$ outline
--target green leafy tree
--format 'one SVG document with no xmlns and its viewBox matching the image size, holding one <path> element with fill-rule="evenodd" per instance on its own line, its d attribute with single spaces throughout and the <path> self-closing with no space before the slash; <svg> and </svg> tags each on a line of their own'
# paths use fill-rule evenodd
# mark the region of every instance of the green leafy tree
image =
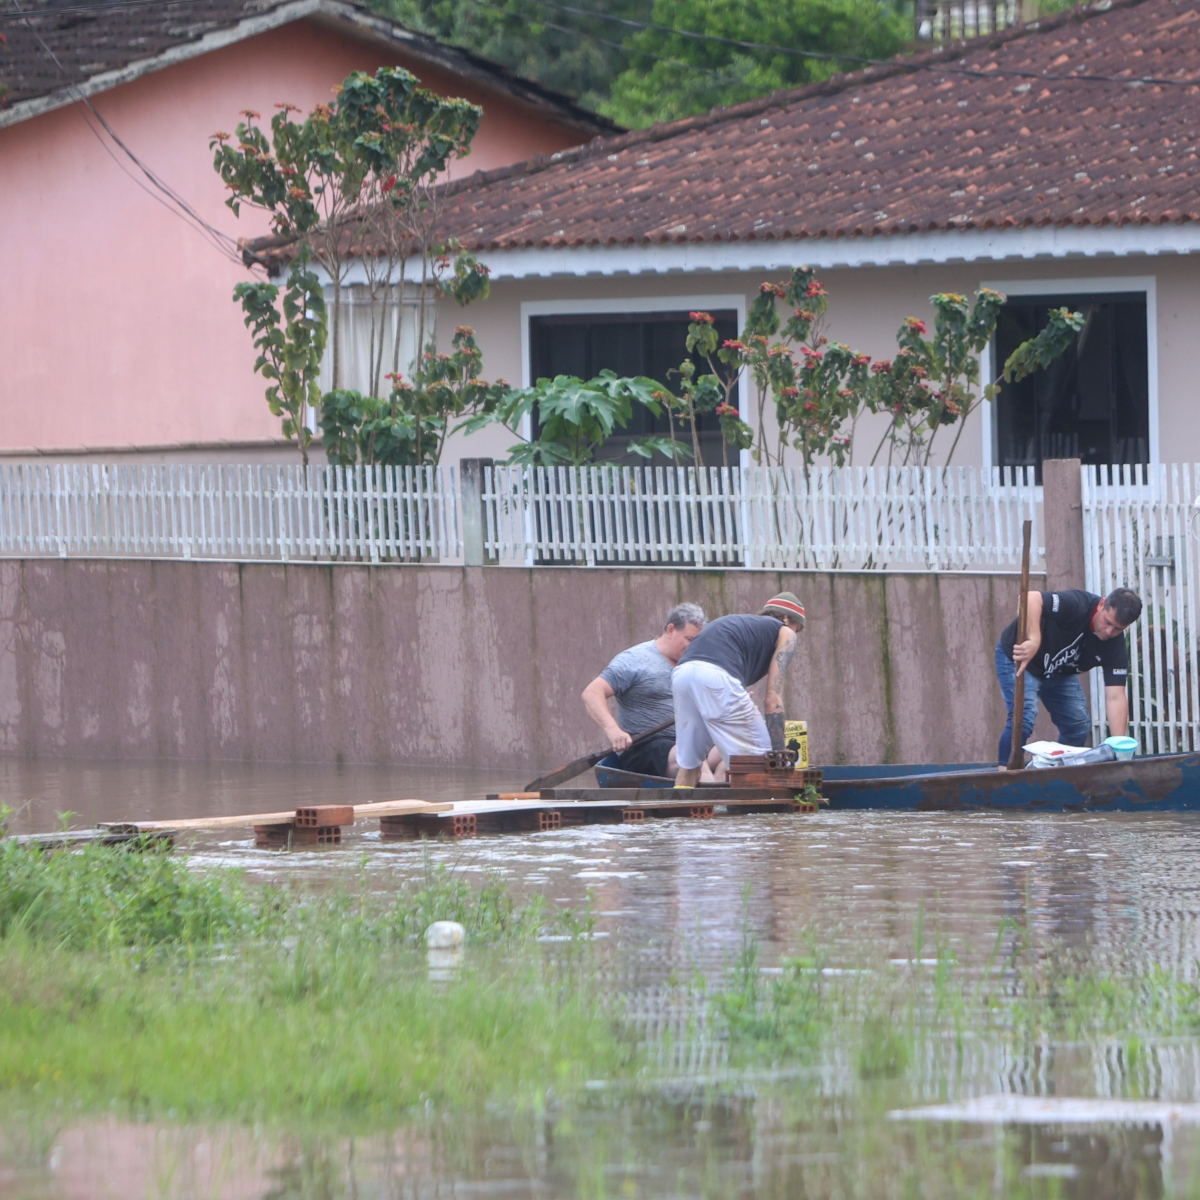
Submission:
<svg viewBox="0 0 1200 1200">
<path fill-rule="evenodd" d="M 938 431 L 958 425 L 946 462 L 953 457 L 966 419 L 983 400 L 996 397 L 1000 379 L 981 387 L 979 354 L 992 338 L 1005 297 L 992 289 L 981 289 L 972 302 L 955 292 L 932 296 L 936 324 L 931 338 L 923 320 L 907 317 L 898 333 L 895 358 L 876 360 L 841 343 L 831 342 L 821 331 L 828 308 L 828 291 L 809 268 L 795 268 L 786 282 L 763 284 L 749 311 L 742 339 L 725 341 L 715 353 L 734 372 L 748 371 L 756 391 L 757 425 L 752 453 L 762 465 L 783 465 L 788 448 L 798 450 L 806 468 L 822 457 L 841 465 L 851 460 L 856 423 L 865 412 L 887 414 L 887 425 L 871 462 L 888 446 L 888 460 L 910 465 L 928 465 Z M 1016 381 L 1049 364 L 1069 346 L 1084 323 L 1080 314 L 1054 309 L 1045 329 L 1016 349 L 1006 363 L 1001 378 Z M 717 338 L 705 314 L 693 314 L 688 340 L 711 347 Z M 776 437 L 770 437 L 769 407 L 773 409 Z"/>
<path fill-rule="evenodd" d="M 377 398 L 352 390 L 332 390 L 325 395 L 321 408 L 321 424 L 327 458 L 336 465 L 365 465 L 436 466 L 440 460 L 451 420 L 466 414 L 492 413 L 512 391 L 503 379 L 490 384 L 480 378 L 481 355 L 470 326 L 456 329 L 450 353 L 425 352 L 412 382 L 397 374 L 390 375 L 391 391 L 387 398 Z"/>
<path fill-rule="evenodd" d="M 233 295 L 242 303 L 246 324 L 252 331 L 258 355 L 254 368 L 270 381 L 265 394 L 271 413 L 282 418 L 283 436 L 298 443 L 303 465 L 307 466 L 312 434 L 305 421 L 308 406 L 316 406 L 320 400 L 319 373 L 326 340 L 325 305 L 320 281 L 301 258 L 292 264 L 282 301 L 282 320 L 278 303 L 280 288 L 264 281 L 238 284 Z"/>
<path fill-rule="evenodd" d="M 210 140 L 215 169 L 228 187 L 227 205 L 239 216 L 243 205 L 270 213 L 273 234 L 297 250 L 293 264 L 313 262 L 326 272 L 332 291 L 332 375 L 335 391 L 342 388 L 341 312 L 347 267 L 353 258 L 363 263 L 373 304 L 369 356 L 370 394 L 378 396 L 387 375 L 399 373 L 401 303 L 411 260 L 419 260 L 414 300 L 417 317 L 416 343 L 419 354 L 435 337 L 431 318 L 439 299 L 450 295 L 464 303 L 487 294 L 487 270 L 453 244 L 438 238 L 439 211 L 436 186 L 453 160 L 468 154 L 482 111 L 463 99 L 449 99 L 418 86 L 414 76 L 401 68 L 382 68 L 373 76 L 354 71 L 340 86 L 332 103 L 318 105 L 302 121 L 295 106 L 281 103 L 265 130 L 259 113 L 244 109 L 234 137 L 219 131 Z M 249 304 L 257 305 L 254 321 L 260 323 L 263 292 L 242 290 L 236 295 L 250 318 Z M 287 412 L 301 413 L 304 405 L 296 395 L 287 398 Z M 296 438 L 310 439 L 311 433 L 292 416 Z M 392 361 L 385 361 L 385 348 L 391 344 Z M 324 320 L 324 307 L 311 311 Z"/>
<path fill-rule="evenodd" d="M 901 50 L 910 34 L 907 18 L 881 0 L 655 0 L 651 20 L 657 26 L 628 35 L 624 41 L 634 56 L 613 84 L 611 98 L 603 109 L 617 121 L 635 128 L 700 113 L 718 105 L 731 105 L 784 88 L 815 82 L 856 66 L 856 58 L 889 58 Z M 786 52 L 792 49 L 828 54 L 833 58 L 809 58 Z M 775 50 L 754 48 L 738 42 L 780 48 Z M 703 40 L 687 34 L 708 35 Z"/>
<path fill-rule="evenodd" d="M 371 6 L 413 28 L 450 44 L 465 47 L 549 88 L 577 98 L 583 106 L 598 111 L 610 95 L 613 80 L 629 63 L 630 53 L 621 43 L 628 28 L 603 16 L 645 21 L 651 17 L 653 0 L 585 0 L 575 7 L 603 15 L 561 11 L 529 0 L 489 0 L 488 4 L 447 0 L 372 0 Z"/>
<path fill-rule="evenodd" d="M 629 425 L 635 404 L 640 404 L 656 416 L 661 412 L 661 384 L 646 377 L 619 377 L 607 369 L 590 382 L 569 376 L 539 379 L 533 387 L 510 390 L 484 411 L 463 424 L 468 433 L 496 421 L 522 440 L 510 448 L 510 461 L 517 464 L 551 466 L 563 465 L 582 466 L 594 461 L 597 452 L 613 433 Z M 650 436 L 631 441 L 628 449 L 646 459 L 659 452 L 673 459 L 687 453 L 686 447 L 672 438 Z M 527 440 L 521 431 L 527 419 L 538 418 L 538 436 Z"/>
</svg>

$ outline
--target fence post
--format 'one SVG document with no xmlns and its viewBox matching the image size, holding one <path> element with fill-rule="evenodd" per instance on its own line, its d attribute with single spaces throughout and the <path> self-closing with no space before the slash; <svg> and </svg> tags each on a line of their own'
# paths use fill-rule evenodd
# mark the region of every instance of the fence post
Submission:
<svg viewBox="0 0 1200 1200">
<path fill-rule="evenodd" d="M 1043 462 L 1043 519 L 1045 546 L 1046 588 L 1051 591 L 1086 587 L 1082 498 L 1081 461 L 1077 458 L 1049 459 Z"/>
<path fill-rule="evenodd" d="M 493 460 L 489 458 L 460 458 L 459 468 L 462 509 L 462 538 L 464 565 L 469 567 L 495 564 L 495 556 L 489 558 L 486 553 L 486 526 L 484 492 L 485 473 L 493 467 Z"/>
</svg>

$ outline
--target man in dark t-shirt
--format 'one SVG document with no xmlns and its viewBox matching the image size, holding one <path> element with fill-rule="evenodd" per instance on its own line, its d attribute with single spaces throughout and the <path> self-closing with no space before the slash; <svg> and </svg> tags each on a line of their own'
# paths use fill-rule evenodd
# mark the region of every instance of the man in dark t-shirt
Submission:
<svg viewBox="0 0 1200 1200">
<path fill-rule="evenodd" d="M 677 786 L 696 786 L 703 762 L 714 744 L 728 769 L 731 754 L 753 754 L 784 748 L 783 680 L 795 649 L 797 635 L 805 624 L 805 609 L 791 592 L 782 592 L 768 601 L 759 615 L 739 614 L 726 616 L 709 623 L 685 650 L 671 677 L 676 723 Z M 755 706 L 746 689 L 766 675 L 768 681 L 763 716 Z"/>
<path fill-rule="evenodd" d="M 1015 678 L 1024 671 L 1026 681 L 1022 727 L 1024 744 L 1033 731 L 1039 697 L 1046 706 L 1064 745 L 1086 746 L 1091 730 L 1091 721 L 1078 675 L 1100 666 L 1104 670 L 1106 717 L 1110 734 L 1125 735 L 1128 722 L 1128 651 L 1124 631 L 1139 618 L 1143 603 L 1129 588 L 1117 588 L 1106 599 L 1083 590 L 1028 592 L 1027 639 L 1016 645 L 1016 619 L 1002 633 L 995 652 L 996 673 L 1007 708 L 1007 723 L 999 742 L 999 763 L 1007 765 L 1011 749 Z"/>
</svg>

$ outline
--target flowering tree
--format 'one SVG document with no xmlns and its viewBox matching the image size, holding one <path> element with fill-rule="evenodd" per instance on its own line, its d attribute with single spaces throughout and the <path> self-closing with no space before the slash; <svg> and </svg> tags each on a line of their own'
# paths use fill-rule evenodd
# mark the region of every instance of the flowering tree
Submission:
<svg viewBox="0 0 1200 1200">
<path fill-rule="evenodd" d="M 694 379 L 687 362 L 681 366 L 681 396 L 674 401 L 694 419 L 695 411 L 718 411 L 729 445 L 751 445 L 755 460 L 764 465 L 783 465 L 787 449 L 796 449 L 806 467 L 822 457 L 842 466 L 851 459 L 856 422 L 864 412 L 887 414 L 887 426 L 870 462 L 875 463 L 886 445 L 889 463 L 928 464 L 937 433 L 945 426 L 959 426 L 946 461 L 952 458 L 967 417 L 985 399 L 995 398 L 1001 379 L 1017 381 L 1050 362 L 1065 350 L 1084 323 L 1080 314 L 1054 309 L 1045 329 L 1012 352 L 999 379 L 981 388 L 979 355 L 993 335 L 1005 297 L 992 289 L 981 289 L 973 303 L 955 292 L 934 295 L 935 329 L 931 338 L 924 322 L 911 316 L 901 324 L 894 358 L 876 360 L 839 342 L 832 342 L 820 331 L 828 308 L 828 291 L 809 268 L 795 268 L 786 282 L 763 284 L 749 311 L 742 338 L 720 343 L 709 313 L 692 313 L 687 349 L 699 351 L 712 372 Z M 746 371 L 755 388 L 757 427 L 753 433 L 743 425 L 731 400 L 737 376 Z M 772 403 L 777 435 L 772 443 L 766 418 Z M 722 378 L 713 361 L 714 357 L 728 369 Z"/>
<path fill-rule="evenodd" d="M 362 262 L 371 299 L 368 388 L 362 411 L 376 411 L 389 376 L 400 373 L 402 297 L 408 275 L 414 274 L 418 376 L 434 335 L 429 317 L 440 297 L 452 296 L 462 304 L 487 295 L 487 271 L 454 243 L 438 237 L 439 210 L 436 187 L 451 161 L 468 153 L 482 110 L 462 99 L 447 99 L 418 86 L 415 77 L 401 68 L 383 68 L 373 76 L 354 71 L 339 87 L 333 103 L 317 105 L 302 121 L 294 117 L 300 110 L 289 104 L 279 104 L 267 131 L 260 126 L 261 114 L 245 109 L 234 136 L 218 131 L 210 140 L 215 166 L 230 192 L 226 203 L 236 215 L 244 205 L 270 213 L 272 231 L 282 244 L 295 247 L 286 293 L 297 300 L 305 290 L 291 278 L 316 263 L 329 278 L 332 295 L 332 375 L 335 391 L 341 391 L 344 379 L 341 314 L 348 265 L 353 258 Z M 303 446 L 312 435 L 301 419 L 310 393 L 285 395 L 291 430 Z M 249 292 L 244 286 L 235 293 L 258 332 L 263 328 L 265 291 Z M 310 339 L 307 349 L 321 356 L 326 343 Z M 344 405 L 330 416 L 343 423 L 351 408 Z M 313 318 L 325 324 L 324 309 L 312 308 Z"/>
<path fill-rule="evenodd" d="M 456 328 L 450 353 L 426 352 L 412 382 L 395 372 L 387 375 L 392 387 L 387 398 L 375 398 L 350 389 L 327 392 L 322 405 L 322 427 L 327 458 L 337 465 L 373 464 L 435 467 L 440 461 L 451 419 L 473 413 L 491 413 L 512 391 L 503 379 L 491 384 L 480 378 L 482 356 L 469 326 Z"/>
</svg>

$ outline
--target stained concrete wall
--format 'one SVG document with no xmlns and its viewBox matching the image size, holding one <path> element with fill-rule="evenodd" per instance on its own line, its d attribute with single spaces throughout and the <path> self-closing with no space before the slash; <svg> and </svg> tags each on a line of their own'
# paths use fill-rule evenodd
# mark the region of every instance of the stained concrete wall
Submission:
<svg viewBox="0 0 1200 1200">
<path fill-rule="evenodd" d="M 756 610 L 775 590 L 790 589 L 804 599 L 810 619 L 788 682 L 788 715 L 809 720 L 816 762 L 963 761 L 990 759 L 1004 716 L 991 665 L 995 639 L 1016 604 L 1013 576 L 852 574 L 298 565 L 77 560 L 0 562 L 0 753 L 48 756 L 376 762 L 483 767 L 546 767 L 603 745 L 578 700 L 581 689 L 621 648 L 655 635 L 671 603 L 699 601 L 711 615 Z"/>
</svg>

